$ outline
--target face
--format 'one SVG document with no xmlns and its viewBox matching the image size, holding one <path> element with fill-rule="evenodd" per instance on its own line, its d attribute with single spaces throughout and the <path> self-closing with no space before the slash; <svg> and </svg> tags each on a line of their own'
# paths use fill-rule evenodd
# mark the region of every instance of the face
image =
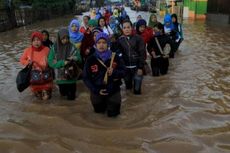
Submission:
<svg viewBox="0 0 230 153">
<path fill-rule="evenodd" d="M 137 15 L 137 21 L 143 18 L 139 15 L 138 17 Z"/>
<path fill-rule="evenodd" d="M 174 17 L 172 17 L 172 22 L 176 23 L 174 22 L 176 22 L 176 18 Z"/>
<path fill-rule="evenodd" d="M 34 48 L 39 48 L 42 44 L 41 40 L 37 37 L 33 37 L 35 38 L 32 40 L 32 46 L 36 47 Z"/>
<path fill-rule="evenodd" d="M 75 24 L 72 24 L 71 29 L 73 32 L 77 32 L 78 28 Z"/>
<path fill-rule="evenodd" d="M 43 39 L 45 42 L 48 38 L 48 35 L 46 33 L 42 33 L 43 35 Z"/>
<path fill-rule="evenodd" d="M 154 27 L 155 36 L 156 35 L 161 35 L 162 33 L 162 29 L 161 31 L 158 27 Z"/>
<path fill-rule="evenodd" d="M 151 18 L 151 19 L 153 22 L 157 22 L 157 18 L 154 14 Z"/>
<path fill-rule="evenodd" d="M 123 26 L 122 30 L 124 35 L 128 36 L 132 34 L 132 28 L 130 24 L 131 23 L 126 22 L 122 24 L 124 25 Z"/>
<path fill-rule="evenodd" d="M 105 26 L 105 22 L 104 19 L 100 19 L 99 24 L 101 27 Z"/>
<path fill-rule="evenodd" d="M 89 20 L 87 19 L 89 18 L 85 17 L 83 19 L 84 24 L 87 25 Z"/>
<path fill-rule="evenodd" d="M 67 36 L 65 36 L 61 39 L 61 43 L 64 45 L 68 43 L 69 41 L 69 40 Z"/>
<path fill-rule="evenodd" d="M 103 52 L 107 50 L 108 46 L 106 40 L 102 39 L 100 39 L 96 44 L 96 46 L 99 52 Z"/>
<path fill-rule="evenodd" d="M 144 32 L 144 31 L 146 27 L 147 26 L 143 25 L 139 27 L 139 30 L 141 33 Z"/>
<path fill-rule="evenodd" d="M 99 32 L 94 32 L 93 36 L 94 40 L 95 41 L 96 41 L 96 37 L 98 33 Z"/>
</svg>

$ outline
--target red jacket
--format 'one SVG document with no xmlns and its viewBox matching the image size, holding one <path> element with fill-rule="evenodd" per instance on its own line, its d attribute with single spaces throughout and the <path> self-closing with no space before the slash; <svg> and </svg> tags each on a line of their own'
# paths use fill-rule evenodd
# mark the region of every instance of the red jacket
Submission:
<svg viewBox="0 0 230 153">
<path fill-rule="evenodd" d="M 147 44 L 153 36 L 154 34 L 153 29 L 150 27 L 146 27 L 145 31 L 144 32 L 140 34 L 143 39 L 144 39 L 145 44 Z"/>
</svg>

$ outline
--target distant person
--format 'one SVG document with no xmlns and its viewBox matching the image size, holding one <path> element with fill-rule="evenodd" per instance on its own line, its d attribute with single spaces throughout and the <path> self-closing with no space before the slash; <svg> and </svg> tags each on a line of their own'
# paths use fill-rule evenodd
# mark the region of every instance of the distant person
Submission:
<svg viewBox="0 0 230 153">
<path fill-rule="evenodd" d="M 42 40 L 43 45 L 49 48 L 51 48 L 53 44 L 53 43 L 49 38 L 49 32 L 46 30 L 42 30 L 43 38 L 43 42 Z"/>
<path fill-rule="evenodd" d="M 83 34 L 79 31 L 80 29 L 80 25 L 78 20 L 74 19 L 73 19 L 70 24 L 68 29 L 69 31 L 70 40 L 75 46 L 75 47 L 79 49 L 81 45 L 81 42 L 83 38 Z"/>
<path fill-rule="evenodd" d="M 90 12 L 90 19 L 96 19 L 96 9 L 94 7 Z"/>
<path fill-rule="evenodd" d="M 87 59 L 90 55 L 94 53 L 94 49 L 92 49 L 95 43 L 94 38 L 94 33 L 93 33 L 95 28 L 97 27 L 97 23 L 95 19 L 95 23 L 94 20 L 90 20 L 89 23 L 89 27 L 84 34 L 84 35 L 80 49 L 82 60 L 82 69 L 84 66 L 84 64 Z M 92 27 L 94 28 L 91 28 Z"/>
<path fill-rule="evenodd" d="M 175 41 L 176 45 L 176 51 L 178 49 L 182 41 L 184 40 L 183 33 L 182 25 L 179 23 L 178 24 L 178 19 L 176 14 L 172 14 L 171 16 L 172 18 L 172 22 L 174 26 L 174 30 L 176 31 L 176 37 Z"/>
<path fill-rule="evenodd" d="M 83 79 L 86 85 L 90 90 L 90 99 L 94 109 L 95 113 L 107 113 L 107 117 L 115 117 L 120 114 L 121 100 L 120 85 L 122 84 L 121 80 L 125 75 L 125 66 L 120 57 L 112 54 L 112 53 L 108 48 L 109 42 L 109 38 L 107 34 L 101 32 L 96 36 L 96 40 L 95 42 L 96 46 L 96 50 L 94 54 L 90 56 L 86 62 L 83 75 Z"/>
<path fill-rule="evenodd" d="M 100 17 L 102 18 L 99 18 L 98 23 L 98 27 L 102 29 L 105 34 L 106 32 L 106 34 L 110 36 L 108 37 L 112 37 L 113 33 L 114 34 L 110 26 L 106 24 L 105 18 L 104 17 Z"/>
<path fill-rule="evenodd" d="M 69 100 L 75 100 L 76 96 L 76 92 L 77 88 L 76 89 L 76 84 L 78 77 L 81 74 L 77 74 L 74 72 L 79 72 L 76 64 L 80 64 L 81 62 L 80 51 L 70 42 L 70 38 L 69 33 L 67 29 L 62 29 L 58 32 L 57 39 L 49 53 L 48 60 L 49 66 L 55 69 L 56 74 L 55 79 L 56 83 L 59 87 L 59 91 L 62 96 L 66 96 L 68 101 Z"/>
<path fill-rule="evenodd" d="M 147 44 L 150 40 L 153 37 L 154 33 L 152 28 L 147 26 L 147 22 L 143 19 L 140 19 L 136 24 L 136 34 L 140 35 L 144 41 L 145 45 L 147 45 Z M 150 68 L 149 68 L 147 63 L 145 60 L 145 65 L 143 71 L 144 75 L 147 75 L 147 73 Z M 144 56 L 146 61 L 147 57 L 147 50 L 146 50 Z"/>
<path fill-rule="evenodd" d="M 149 20 L 149 22 L 148 26 L 152 28 L 153 28 L 159 23 L 160 23 L 157 19 L 157 18 L 156 14 L 151 14 Z"/>
<path fill-rule="evenodd" d="M 105 11 L 103 15 L 103 16 L 105 19 L 107 26 L 109 24 L 111 13 L 110 15 L 109 9 L 108 11 L 105 7 Z"/>
<path fill-rule="evenodd" d="M 88 23 L 90 19 L 90 17 L 86 15 L 86 16 L 83 17 L 83 19 L 82 26 L 80 28 L 80 32 L 84 34 L 88 27 Z"/>
<path fill-rule="evenodd" d="M 140 95 L 141 93 L 141 89 L 143 77 L 143 70 L 145 62 L 144 56 L 146 51 L 146 49 L 144 41 L 139 35 L 135 34 L 132 33 L 132 24 L 130 20 L 125 20 L 122 24 L 122 28 L 123 34 L 118 40 L 118 49 L 124 60 L 127 69 L 127 73 L 124 79 L 126 85 L 126 89 L 133 89 L 134 94 Z"/>
<path fill-rule="evenodd" d="M 154 33 L 152 28 L 147 26 L 147 22 L 143 19 L 140 19 L 136 24 L 136 33 L 142 37 L 146 45 L 148 43 L 152 37 Z"/>
<path fill-rule="evenodd" d="M 169 36 L 164 33 L 164 26 L 160 23 L 158 23 L 155 27 L 154 29 L 155 33 L 154 38 L 153 36 L 147 46 L 147 49 L 151 57 L 151 62 L 152 76 L 158 76 L 167 74 L 169 65 L 169 56 L 163 53 L 166 46 L 173 51 L 175 50 L 175 48 L 173 42 L 170 38 Z M 170 46 L 167 46 L 168 45 Z"/>
<path fill-rule="evenodd" d="M 136 18 L 136 20 L 133 24 L 133 29 L 136 29 L 136 23 L 141 19 L 142 19 L 144 18 L 140 15 L 139 14 Z"/>
<path fill-rule="evenodd" d="M 29 64 L 32 64 L 32 68 L 31 75 L 30 84 L 31 90 L 34 94 L 37 97 L 42 100 L 47 100 L 51 98 L 53 83 L 52 71 L 49 71 L 48 63 L 47 61 L 47 57 L 49 53 L 49 48 L 43 45 L 42 43 L 43 37 L 42 33 L 38 32 L 33 32 L 31 36 L 31 46 L 25 49 L 20 59 L 20 63 L 25 66 Z"/>
<path fill-rule="evenodd" d="M 169 36 L 171 40 L 175 43 L 176 41 L 176 32 L 173 24 L 172 19 L 170 14 L 166 14 L 164 18 L 164 30 L 165 34 Z M 170 58 L 174 58 L 174 52 L 170 52 Z"/>
</svg>

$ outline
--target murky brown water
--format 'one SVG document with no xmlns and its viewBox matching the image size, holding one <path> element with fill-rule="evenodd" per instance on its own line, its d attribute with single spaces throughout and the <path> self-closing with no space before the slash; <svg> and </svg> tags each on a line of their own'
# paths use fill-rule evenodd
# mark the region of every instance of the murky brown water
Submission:
<svg viewBox="0 0 230 153">
<path fill-rule="evenodd" d="M 0 34 L 0 117 L 0 152 L 3 153 L 220 153 L 230 152 L 230 57 L 230 26 L 210 25 L 203 22 L 197 22 L 185 21 L 185 40 L 175 58 L 170 61 L 171 66 L 168 75 L 162 77 L 154 78 L 150 76 L 145 76 L 142 96 L 135 96 L 127 92 L 123 91 L 123 101 L 121 114 L 118 118 L 112 119 L 102 115 L 95 114 L 92 109 L 89 99 L 89 95 L 82 82 L 79 82 L 79 91 L 78 98 L 75 102 L 70 102 L 60 98 L 56 88 L 53 99 L 44 104 L 34 98 L 28 90 L 22 93 L 18 93 L 15 86 L 15 78 L 17 73 L 21 67 L 17 62 L 23 50 L 29 43 L 29 36 L 31 31 L 43 29 L 44 28 L 51 32 L 51 37 L 54 38 L 59 27 L 69 25 L 70 17 L 64 18 L 41 22 L 24 28 L 21 28 L 6 32 Z"/>
</svg>

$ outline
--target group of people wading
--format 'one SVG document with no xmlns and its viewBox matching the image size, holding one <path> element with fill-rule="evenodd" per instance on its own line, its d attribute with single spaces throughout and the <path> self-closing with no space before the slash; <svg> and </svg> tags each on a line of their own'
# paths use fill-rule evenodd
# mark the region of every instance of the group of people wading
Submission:
<svg viewBox="0 0 230 153">
<path fill-rule="evenodd" d="M 147 72 L 146 67 L 148 64 L 146 61 L 147 57 L 151 58 L 151 63 L 152 76 L 158 76 L 167 74 L 169 63 L 169 58 L 174 58 L 174 54 L 183 40 L 183 37 L 181 24 L 178 23 L 176 14 L 171 15 L 167 14 L 164 20 L 164 25 L 157 20 L 157 15 L 151 14 L 148 24 L 139 14 L 135 23 L 133 23 L 129 20 L 129 17 L 124 8 L 114 8 L 112 12 L 111 9 L 105 8 L 103 14 L 94 8 L 89 16 L 84 16 L 82 26 L 78 19 L 73 19 L 70 23 L 67 29 L 63 28 L 58 31 L 55 43 L 50 41 L 48 31 L 44 30 L 41 32 L 33 32 L 31 36 L 31 45 L 25 49 L 20 59 L 21 65 L 32 65 L 30 80 L 30 87 L 35 96 L 43 100 L 49 100 L 51 97 L 55 82 L 58 86 L 60 95 L 65 97 L 69 100 L 75 100 L 76 96 L 76 81 L 82 79 L 90 91 L 90 100 L 96 113 L 106 113 L 110 117 L 114 117 L 120 114 L 121 98 L 120 87 L 123 81 L 127 90 L 131 90 L 135 95 L 141 95 L 141 89 L 143 77 Z"/>
</svg>

